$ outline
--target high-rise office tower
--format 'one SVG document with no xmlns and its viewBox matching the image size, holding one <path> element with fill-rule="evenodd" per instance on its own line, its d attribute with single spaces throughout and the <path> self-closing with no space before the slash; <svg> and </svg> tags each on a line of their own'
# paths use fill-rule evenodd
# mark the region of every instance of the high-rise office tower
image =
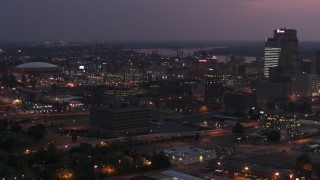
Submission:
<svg viewBox="0 0 320 180">
<path fill-rule="evenodd" d="M 270 68 L 276 67 L 279 65 L 279 61 L 280 57 L 281 49 L 280 41 L 276 38 L 267 38 L 265 44 L 265 54 L 264 71 L 264 75 L 265 77 L 269 77 L 269 72 Z"/>
<path fill-rule="evenodd" d="M 274 33 L 273 38 L 267 38 L 266 42 L 265 43 L 265 73 L 264 73 L 266 77 L 269 77 L 269 68 L 279 66 L 283 71 L 292 73 L 296 74 L 300 72 L 300 62 L 298 50 L 298 46 L 297 31 L 293 29 L 288 29 L 284 28 L 286 29 L 278 29 L 274 30 Z"/>
<path fill-rule="evenodd" d="M 319 51 L 315 53 L 311 60 L 311 74 L 316 75 L 320 75 L 320 51 Z"/>
</svg>

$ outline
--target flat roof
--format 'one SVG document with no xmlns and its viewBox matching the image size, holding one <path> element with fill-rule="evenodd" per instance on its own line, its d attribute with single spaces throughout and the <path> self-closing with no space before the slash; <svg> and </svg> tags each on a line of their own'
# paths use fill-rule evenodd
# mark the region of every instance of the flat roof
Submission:
<svg viewBox="0 0 320 180">
<path fill-rule="evenodd" d="M 173 177 L 177 178 L 181 180 L 203 180 L 203 179 L 193 176 L 187 174 L 172 170 L 167 170 L 160 173 L 162 174 Z"/>
<path fill-rule="evenodd" d="M 216 152 L 214 150 L 210 150 L 204 149 L 199 148 L 190 146 L 185 146 L 181 147 L 173 147 L 165 149 L 163 149 L 164 152 L 175 156 L 179 156 L 179 154 L 184 155 L 184 154 L 192 157 L 197 157 L 201 154 L 210 153 Z"/>
<path fill-rule="evenodd" d="M 91 107 L 91 109 L 95 109 L 104 111 L 109 112 L 127 112 L 134 111 L 149 110 L 148 108 L 133 106 L 121 107 L 117 107 L 101 106 L 93 106 L 95 107 Z"/>
<path fill-rule="evenodd" d="M 32 68 L 57 68 L 59 67 L 53 64 L 42 62 L 29 62 L 31 63 L 27 63 L 21 64 L 16 66 L 15 68 L 23 68 L 27 69 Z"/>
</svg>

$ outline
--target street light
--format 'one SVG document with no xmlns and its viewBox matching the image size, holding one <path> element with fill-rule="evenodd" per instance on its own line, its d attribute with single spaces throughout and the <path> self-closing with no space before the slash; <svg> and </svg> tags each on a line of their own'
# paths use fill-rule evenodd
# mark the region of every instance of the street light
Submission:
<svg viewBox="0 0 320 180">
<path fill-rule="evenodd" d="M 293 174 L 290 174 L 289 178 L 290 177 L 291 180 L 293 178 Z"/>
<path fill-rule="evenodd" d="M 29 149 L 26 149 L 25 154 L 29 154 L 30 153 Z"/>
<path fill-rule="evenodd" d="M 248 166 L 245 166 L 243 171 L 242 171 L 244 176 L 247 177 L 249 175 L 247 174 L 249 171 L 248 172 L 249 168 Z"/>
<path fill-rule="evenodd" d="M 152 162 L 148 160 L 147 159 L 144 163 L 145 166 L 151 166 L 152 164 Z"/>
<path fill-rule="evenodd" d="M 94 170 L 93 168 L 94 177 L 96 177 L 96 173 L 98 166 L 96 165 L 93 166 Z"/>
</svg>

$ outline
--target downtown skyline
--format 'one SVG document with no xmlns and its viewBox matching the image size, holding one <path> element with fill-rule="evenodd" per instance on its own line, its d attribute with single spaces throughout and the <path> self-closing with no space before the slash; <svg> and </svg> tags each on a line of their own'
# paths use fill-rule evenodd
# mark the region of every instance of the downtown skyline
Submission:
<svg viewBox="0 0 320 180">
<path fill-rule="evenodd" d="M 318 21 L 320 0 L 94 0 L 57 0 L 53 1 L 33 0 L 24 1 L 10 0 L 0 2 L 0 180 L 29 179 L 90 180 L 97 179 L 120 180 L 146 180 L 177 179 L 194 180 L 227 179 L 258 179 L 289 180 L 320 179 L 320 41 Z"/>
</svg>

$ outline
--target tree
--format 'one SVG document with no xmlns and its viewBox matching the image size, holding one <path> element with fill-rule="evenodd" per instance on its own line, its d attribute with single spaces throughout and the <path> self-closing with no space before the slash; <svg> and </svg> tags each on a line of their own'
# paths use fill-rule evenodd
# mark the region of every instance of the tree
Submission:
<svg viewBox="0 0 320 180">
<path fill-rule="evenodd" d="M 78 141 L 78 137 L 77 134 L 73 133 L 71 139 L 72 142 L 74 143 Z"/>
<path fill-rule="evenodd" d="M 18 172 L 22 174 L 26 174 L 28 171 L 29 170 L 28 163 L 24 160 L 20 158 L 15 162 L 15 168 Z"/>
<path fill-rule="evenodd" d="M 79 151 L 90 153 L 88 152 L 92 152 L 93 148 L 91 144 L 87 143 L 81 143 L 79 147 Z"/>
<path fill-rule="evenodd" d="M 267 139 L 272 142 L 279 142 L 280 138 L 281 138 L 280 131 L 276 130 L 274 130 L 270 131 L 267 135 Z"/>
<path fill-rule="evenodd" d="M 6 177 L 2 179 L 8 179 L 13 177 L 11 175 L 15 173 L 14 169 L 11 167 L 0 164 L 0 173 L 2 177 Z"/>
<path fill-rule="evenodd" d="M 0 131 L 6 129 L 8 127 L 9 123 L 5 118 L 4 120 L 0 120 Z"/>
<path fill-rule="evenodd" d="M 38 84 L 37 79 L 33 79 L 35 78 L 31 79 L 30 78 L 30 82 L 29 80 L 31 87 L 32 85 L 32 89 L 36 89 L 37 84 L 37 82 Z"/>
<path fill-rule="evenodd" d="M 17 134 L 22 131 L 22 125 L 18 123 L 12 123 L 11 126 L 11 131 L 15 132 Z"/>
<path fill-rule="evenodd" d="M 309 156 L 305 153 L 296 158 L 296 169 L 300 171 L 310 170 L 311 168 L 311 160 Z"/>
<path fill-rule="evenodd" d="M 62 158 L 63 156 L 62 151 L 58 150 L 56 146 L 52 143 L 50 143 L 47 147 L 46 154 L 47 152 L 47 158 L 46 156 L 47 160 L 46 158 L 47 163 L 55 163 L 59 162 Z"/>
<path fill-rule="evenodd" d="M 59 126 L 61 127 L 59 128 L 63 128 L 64 125 L 62 121 Z"/>
<path fill-rule="evenodd" d="M 200 137 L 200 134 L 198 132 L 195 136 L 195 141 L 198 141 Z"/>
<path fill-rule="evenodd" d="M 56 92 L 58 88 L 57 84 L 52 84 L 51 87 L 51 89 L 54 95 L 56 95 Z"/>
<path fill-rule="evenodd" d="M 42 139 L 46 133 L 46 127 L 42 124 L 37 124 L 39 125 L 31 126 L 28 130 L 27 135 L 28 135 L 34 138 L 35 139 Z"/>
<path fill-rule="evenodd" d="M 11 151 L 12 150 L 14 145 L 17 141 L 18 140 L 12 137 L 6 137 L 8 138 L 4 139 L 2 143 L 1 142 L 2 147 L 6 149 Z"/>
<path fill-rule="evenodd" d="M 170 166 L 170 160 L 168 156 L 167 157 L 163 151 L 159 151 L 161 152 L 153 152 L 152 157 L 151 155 L 152 168 L 156 169 L 158 168 L 162 168 Z"/>
<path fill-rule="evenodd" d="M 150 83 L 146 82 L 142 82 L 140 86 L 141 86 L 142 89 L 149 89 L 150 87 Z"/>
<path fill-rule="evenodd" d="M 15 76 L 11 75 L 9 75 L 3 74 L 2 77 L 1 81 L 2 81 L 4 85 L 8 86 L 10 88 L 16 87 L 18 84 L 17 80 L 16 80 Z"/>
<path fill-rule="evenodd" d="M 274 102 L 268 102 L 267 105 L 267 109 L 269 109 L 274 110 L 276 106 Z"/>
<path fill-rule="evenodd" d="M 237 122 L 237 123 L 233 128 L 232 133 L 235 134 L 239 135 L 244 133 L 244 129 L 241 123 Z"/>
<path fill-rule="evenodd" d="M 236 111 L 234 115 L 236 116 L 234 117 L 241 118 L 243 115 L 244 114 L 240 111 Z"/>
<path fill-rule="evenodd" d="M 134 161 L 132 157 L 128 156 L 126 156 L 122 157 L 119 161 L 119 166 L 122 170 L 123 171 L 125 172 L 129 170 L 133 167 Z"/>
<path fill-rule="evenodd" d="M 316 163 L 318 164 L 313 164 L 312 167 L 312 173 L 315 177 L 316 176 L 317 179 L 320 179 L 320 163 Z"/>
</svg>

